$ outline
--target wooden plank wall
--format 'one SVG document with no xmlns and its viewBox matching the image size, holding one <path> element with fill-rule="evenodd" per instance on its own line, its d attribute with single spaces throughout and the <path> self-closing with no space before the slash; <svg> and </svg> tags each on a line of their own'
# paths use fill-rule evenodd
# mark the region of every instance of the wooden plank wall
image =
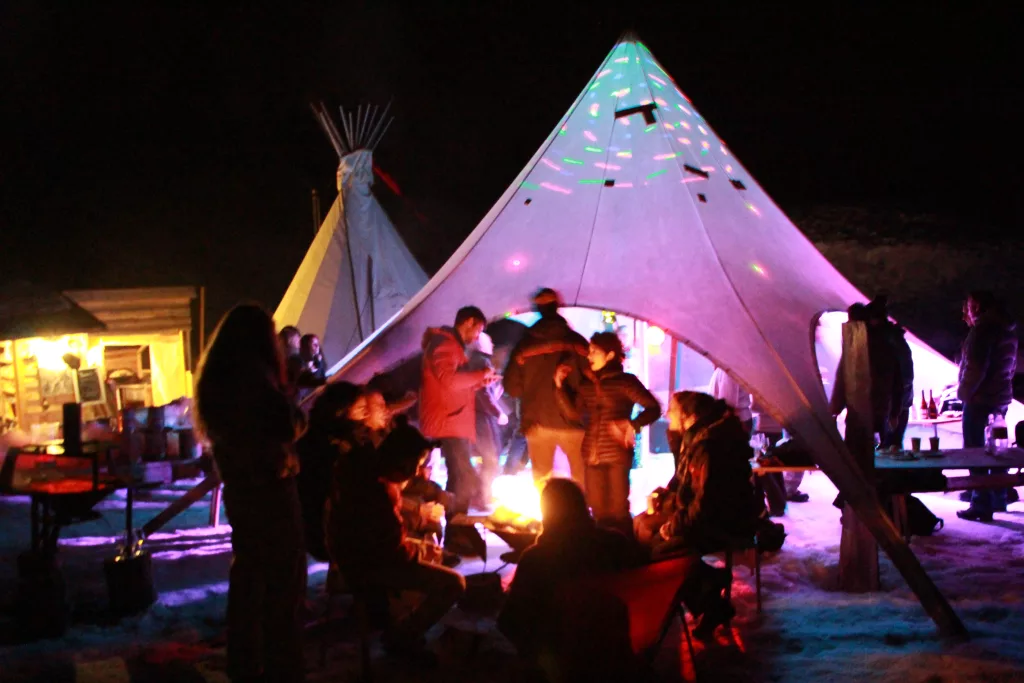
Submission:
<svg viewBox="0 0 1024 683">
<path fill-rule="evenodd" d="M 133 334 L 164 333 L 184 331 L 189 338 L 196 327 L 193 317 L 193 301 L 198 298 L 198 287 L 168 287 L 162 288 L 105 289 L 101 290 L 75 290 L 63 292 L 105 324 L 111 334 Z"/>
</svg>

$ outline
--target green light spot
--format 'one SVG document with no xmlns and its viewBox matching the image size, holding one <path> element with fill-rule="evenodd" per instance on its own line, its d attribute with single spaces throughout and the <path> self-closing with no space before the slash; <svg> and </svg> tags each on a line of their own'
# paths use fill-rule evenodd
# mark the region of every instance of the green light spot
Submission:
<svg viewBox="0 0 1024 683">
<path fill-rule="evenodd" d="M 593 90 L 600 86 L 600 81 L 597 81 L 590 86 L 589 90 Z"/>
<path fill-rule="evenodd" d="M 601 148 L 590 146 L 588 146 L 583 149 L 588 152 L 596 153 L 600 153 L 603 151 Z"/>
<path fill-rule="evenodd" d="M 564 158 L 561 160 L 565 163 L 573 165 L 582 165 L 585 163 L 582 161 L 569 158 Z"/>
<path fill-rule="evenodd" d="M 533 183 L 525 181 L 521 183 L 521 187 L 531 190 L 538 190 L 539 186 Z"/>
<path fill-rule="evenodd" d="M 701 155 L 706 155 L 708 154 L 708 150 L 706 149 L 702 149 L 701 151 Z"/>
<path fill-rule="evenodd" d="M 660 90 L 664 89 L 663 86 L 655 81 L 652 81 L 651 84 L 652 85 Z"/>
<path fill-rule="evenodd" d="M 657 124 L 651 124 L 645 128 L 645 133 L 649 133 L 657 128 Z"/>
<path fill-rule="evenodd" d="M 590 185 L 593 184 L 599 184 L 604 181 L 600 179 L 584 179 L 578 181 L 578 184 Z"/>
<path fill-rule="evenodd" d="M 665 173 L 667 173 L 667 169 L 662 169 L 649 174 L 645 177 L 649 180 Z"/>
</svg>

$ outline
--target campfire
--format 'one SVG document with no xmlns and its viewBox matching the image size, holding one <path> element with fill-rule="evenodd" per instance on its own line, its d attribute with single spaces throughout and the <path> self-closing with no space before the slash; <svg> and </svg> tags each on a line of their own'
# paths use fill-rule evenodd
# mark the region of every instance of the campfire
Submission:
<svg viewBox="0 0 1024 683">
<path fill-rule="evenodd" d="M 540 491 L 529 475 L 509 476 L 499 476 L 493 481 L 492 494 L 497 503 L 495 510 L 484 522 L 485 527 L 497 535 L 511 547 L 516 554 L 520 553 L 532 544 L 541 531 Z"/>
</svg>

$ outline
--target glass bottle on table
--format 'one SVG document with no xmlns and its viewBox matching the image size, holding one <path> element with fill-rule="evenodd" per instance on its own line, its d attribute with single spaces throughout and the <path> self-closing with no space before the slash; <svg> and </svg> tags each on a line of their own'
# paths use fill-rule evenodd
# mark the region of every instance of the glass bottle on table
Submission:
<svg viewBox="0 0 1024 683">
<path fill-rule="evenodd" d="M 928 418 L 933 420 L 938 419 L 939 415 L 937 406 L 935 402 L 933 392 L 929 390 L 929 398 L 930 398 L 927 409 L 928 413 L 927 412 Z"/>
<path fill-rule="evenodd" d="M 925 391 L 921 390 L 921 397 L 922 395 L 919 413 L 919 419 L 924 420 L 928 418 L 929 414 L 928 407 L 928 403 L 925 397 Z"/>
</svg>

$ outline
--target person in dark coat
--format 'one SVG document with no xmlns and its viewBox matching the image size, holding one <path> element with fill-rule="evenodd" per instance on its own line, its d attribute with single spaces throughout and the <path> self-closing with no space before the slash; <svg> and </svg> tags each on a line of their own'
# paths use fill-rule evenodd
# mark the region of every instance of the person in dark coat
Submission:
<svg viewBox="0 0 1024 683">
<path fill-rule="evenodd" d="M 301 337 L 299 354 L 305 366 L 299 377 L 299 385 L 311 387 L 322 385 L 326 382 L 327 363 L 324 357 L 318 336 L 314 334 L 306 334 Z"/>
<path fill-rule="evenodd" d="M 1002 305 L 991 292 L 979 291 L 970 293 L 963 307 L 964 319 L 970 328 L 962 348 L 959 369 L 959 384 L 957 396 L 963 403 L 962 429 L 965 448 L 980 448 L 985 446 L 985 429 L 991 416 L 1004 416 L 1013 398 L 1012 383 L 1016 368 L 1018 341 L 1015 323 L 1010 319 Z M 991 521 L 993 511 L 1005 511 L 1007 490 L 980 489 L 973 491 L 970 508 L 956 513 L 960 518 L 973 521 Z M 1006 472 L 1004 470 L 978 470 L 978 474 Z"/>
<path fill-rule="evenodd" d="M 644 564 L 646 554 L 619 531 L 601 528 L 590 515 L 582 490 L 571 479 L 551 478 L 540 495 L 544 530 L 535 543 L 522 554 L 498 621 L 498 628 L 516 647 L 520 656 L 548 671 L 556 662 L 559 669 L 571 658 L 572 643 L 562 641 L 558 626 L 559 618 L 556 609 L 559 588 L 576 579 L 603 573 L 619 571 Z M 561 678 L 548 678 L 552 680 L 578 680 L 563 671 Z M 594 628 L 608 628 L 609 624 L 595 624 Z M 606 680 L 628 680 L 614 677 Z"/>
<path fill-rule="evenodd" d="M 200 427 L 212 443 L 215 461 L 224 485 L 224 502 L 232 527 L 232 559 L 228 597 L 227 675 L 234 681 L 303 681 L 305 676 L 302 649 L 302 615 L 307 577 L 302 516 L 295 479 L 299 467 L 293 444 L 304 428 L 303 417 L 286 394 L 282 353 L 270 315 L 257 305 L 238 305 L 220 321 L 200 364 L 196 389 L 196 408 Z"/>
<path fill-rule="evenodd" d="M 436 445 L 400 418 L 372 457 L 354 456 L 344 470 L 336 468 L 334 482 L 326 511 L 327 540 L 329 553 L 349 584 L 361 590 L 373 589 L 406 590 L 422 593 L 425 598 L 408 617 L 385 632 L 383 642 L 389 652 L 400 655 L 418 655 L 423 652 L 425 634 L 455 603 L 465 590 L 465 582 L 461 575 L 442 566 L 420 560 L 417 546 L 407 539 L 402 516 L 402 490 L 422 465 Z"/>
<path fill-rule="evenodd" d="M 661 417 L 661 408 L 656 399 L 636 377 L 623 370 L 624 348 L 616 333 L 601 332 L 594 335 L 589 344 L 588 357 L 592 379 L 584 379 L 574 391 L 566 382 L 573 370 L 568 364 L 559 366 L 554 375 L 555 394 L 559 410 L 567 420 L 584 424 L 585 432 L 582 448 L 585 465 L 586 495 L 598 524 L 618 529 L 627 535 L 632 534 L 633 528 L 629 505 L 630 476 L 636 433 Z M 633 413 L 636 404 L 644 409 L 634 418 Z"/>
<path fill-rule="evenodd" d="M 588 344 L 558 312 L 562 302 L 558 293 L 548 287 L 538 291 L 533 298 L 534 310 L 540 314 L 540 319 L 532 325 L 512 350 L 503 377 L 504 388 L 508 395 L 519 400 L 520 431 L 525 438 L 534 480 L 540 482 L 552 475 L 556 448 L 560 448 L 567 458 L 572 478 L 585 488 L 585 466 L 582 455 L 583 431 L 579 423 L 572 421 L 560 412 L 551 379 L 557 367 L 563 364 L 572 370 L 564 382 L 572 389 L 578 388 L 587 367 Z"/>
<path fill-rule="evenodd" d="M 890 321 L 887 306 L 887 297 L 879 294 L 864 309 L 869 327 L 869 355 L 871 351 L 870 343 L 871 335 L 883 336 L 888 342 L 895 365 L 896 378 L 891 397 L 886 398 L 893 403 L 891 413 L 897 413 L 894 420 L 890 417 L 887 431 L 880 443 L 881 447 L 902 450 L 910 412 L 914 399 L 914 367 L 911 349 L 905 338 L 905 330 Z"/>
<path fill-rule="evenodd" d="M 900 368 L 899 352 L 894 345 L 891 331 L 884 313 L 880 315 L 878 304 L 867 305 L 855 304 L 849 308 L 849 321 L 861 320 L 867 323 L 867 334 L 868 352 L 871 377 L 871 397 L 873 417 L 873 430 L 879 437 L 880 444 L 888 442 L 900 419 L 904 397 L 904 386 Z M 836 373 L 835 385 L 830 402 L 832 414 L 837 416 L 846 408 L 845 373 L 845 359 L 841 355 Z"/>
<path fill-rule="evenodd" d="M 669 518 L 660 529 L 660 541 L 655 541 L 657 556 L 685 550 L 704 554 L 732 546 L 738 541 L 753 540 L 760 508 L 751 479 L 749 438 L 741 422 L 724 402 L 702 393 L 686 391 L 675 394 L 670 403 L 670 414 L 682 432 L 676 439 L 679 450 L 677 472 L 670 483 L 672 499 Z M 702 620 L 694 634 L 701 638 L 708 638 L 719 625 L 727 623 L 736 612 L 722 594 L 730 578 L 722 571 L 703 564 L 684 589 L 684 601 L 693 614 Z"/>
<path fill-rule="evenodd" d="M 339 453 L 338 441 L 353 439 L 357 424 L 350 411 L 362 395 L 362 388 L 347 382 L 336 382 L 327 386 L 314 404 L 309 415 L 309 428 L 296 445 L 300 468 L 297 478 L 298 493 L 302 509 L 307 551 L 315 560 L 323 562 L 329 560 L 324 537 L 324 507 L 329 495 L 333 469 Z"/>
<path fill-rule="evenodd" d="M 284 360 L 285 374 L 285 389 L 293 401 L 298 401 L 299 395 L 299 379 L 305 367 L 301 354 L 301 334 L 297 327 L 289 325 L 282 328 L 278 334 Z"/>
</svg>

